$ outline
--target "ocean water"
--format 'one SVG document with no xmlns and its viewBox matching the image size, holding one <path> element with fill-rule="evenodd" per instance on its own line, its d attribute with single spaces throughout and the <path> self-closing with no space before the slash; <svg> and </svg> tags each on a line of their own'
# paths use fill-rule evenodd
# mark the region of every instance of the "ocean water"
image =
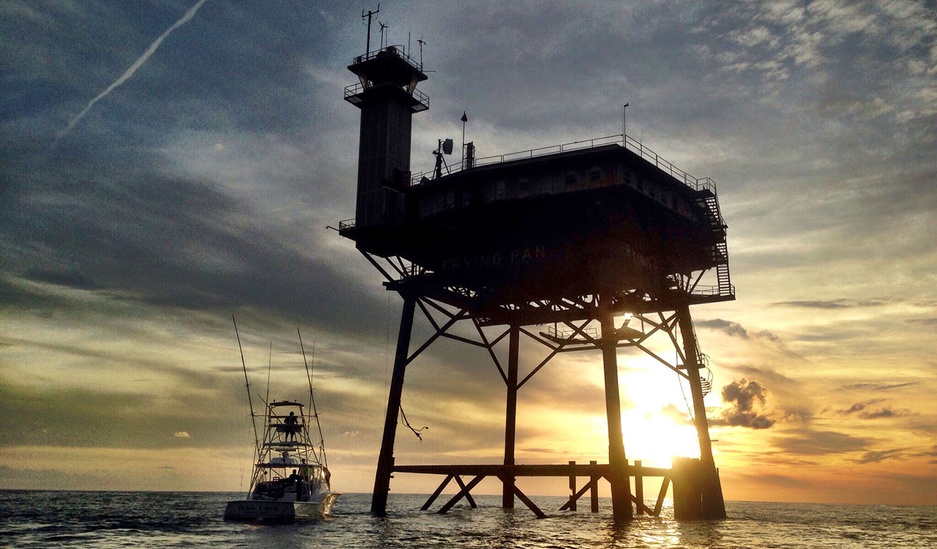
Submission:
<svg viewBox="0 0 937 549">
<path fill-rule="evenodd" d="M 868 506 L 742 502 L 727 502 L 728 520 L 676 522 L 669 513 L 659 518 L 637 517 L 630 523 L 614 524 L 609 500 L 601 500 L 599 514 L 583 510 L 572 512 L 549 511 L 563 504 L 562 497 L 532 497 L 549 516 L 539 520 L 521 503 L 513 510 L 500 509 L 500 496 L 475 496 L 479 508 L 457 507 L 445 515 L 419 511 L 426 496 L 391 494 L 386 519 L 369 515 L 370 494 L 345 494 L 338 500 L 330 518 L 303 524 L 263 526 L 223 522 L 224 503 L 243 494 L 211 493 L 15 491 L 0 491 L 0 545 L 10 547 L 314 547 L 420 547 L 551 548 L 586 547 L 645 548 L 732 548 L 807 547 L 814 548 L 937 547 L 937 507 Z"/>
</svg>

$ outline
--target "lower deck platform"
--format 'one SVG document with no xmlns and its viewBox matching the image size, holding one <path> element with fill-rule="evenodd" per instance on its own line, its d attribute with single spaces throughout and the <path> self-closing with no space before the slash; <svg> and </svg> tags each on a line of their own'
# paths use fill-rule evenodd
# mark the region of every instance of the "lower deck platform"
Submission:
<svg viewBox="0 0 937 549">
<path fill-rule="evenodd" d="M 519 477 L 564 477 L 569 479 L 570 499 L 558 510 L 563 511 L 576 511 L 578 500 L 588 492 L 590 496 L 590 510 L 598 513 L 598 482 L 600 478 L 609 481 L 612 466 L 592 461 L 588 464 L 578 464 L 574 461 L 566 464 L 526 465 L 463 464 L 459 465 L 395 465 L 392 471 L 396 473 L 427 474 L 444 476 L 443 481 L 420 509 L 425 511 L 431 507 L 450 483 L 455 480 L 460 489 L 437 512 L 443 515 L 464 498 L 472 508 L 477 506 L 470 492 L 486 477 L 496 477 L 506 486 L 510 486 L 515 496 L 541 519 L 547 515 L 525 494 L 512 482 Z M 635 491 L 630 497 L 638 515 L 645 514 L 659 517 L 672 477 L 672 468 L 643 467 L 640 460 L 624 466 L 624 474 L 634 479 Z M 661 487 L 653 510 L 645 505 L 643 480 L 647 477 L 662 477 Z M 581 488 L 576 488 L 580 477 L 589 479 Z M 463 477 L 470 479 L 467 483 Z"/>
</svg>

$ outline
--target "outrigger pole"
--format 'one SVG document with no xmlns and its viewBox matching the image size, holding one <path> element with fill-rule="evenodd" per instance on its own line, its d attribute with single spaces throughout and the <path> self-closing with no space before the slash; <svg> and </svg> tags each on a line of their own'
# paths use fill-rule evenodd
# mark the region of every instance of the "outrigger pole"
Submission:
<svg viewBox="0 0 937 549">
<path fill-rule="evenodd" d="M 259 459 L 261 448 L 260 444 L 255 420 L 255 416 L 252 404 L 249 381 L 246 368 L 246 363 L 244 357 L 243 352 L 235 317 L 233 314 L 232 319 L 235 328 L 242 364 L 242 368 L 244 373 L 250 411 L 255 442 L 255 453 L 259 461 Z"/>
<path fill-rule="evenodd" d="M 318 431 L 320 444 L 319 448 L 323 465 L 327 468 L 328 466 L 324 443 L 324 439 L 318 414 L 314 398 L 314 394 L 312 378 L 312 374 L 308 363 L 306 357 L 300 331 L 297 326 L 297 331 L 306 370 L 307 379 L 309 386 L 310 406 L 314 418 L 315 418 Z M 313 346 L 313 369 L 314 367 L 314 354 L 315 350 Z"/>
</svg>

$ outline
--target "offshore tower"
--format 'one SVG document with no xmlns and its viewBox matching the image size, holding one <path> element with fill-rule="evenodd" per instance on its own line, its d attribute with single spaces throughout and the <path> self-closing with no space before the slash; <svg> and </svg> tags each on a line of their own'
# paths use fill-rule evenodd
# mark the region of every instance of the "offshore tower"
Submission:
<svg viewBox="0 0 937 549">
<path fill-rule="evenodd" d="M 703 399 L 709 384 L 700 374 L 706 367 L 706 357 L 700 352 L 689 311 L 689 306 L 735 299 L 729 277 L 726 231 L 712 180 L 690 177 L 622 133 L 616 143 L 604 138 L 549 150 L 545 153 L 474 160 L 448 175 L 413 176 L 410 171 L 411 116 L 429 108 L 429 98 L 416 87 L 427 78 L 421 65 L 400 46 L 386 46 L 372 52 L 370 46 L 347 67 L 359 80 L 345 89 L 345 99 L 362 110 L 355 220 L 340 222 L 339 233 L 350 240 L 385 278 L 385 287 L 404 298 L 371 509 L 383 517 L 394 472 L 447 475 L 424 509 L 454 477 L 462 489 L 443 511 L 462 496 L 471 501 L 470 490 L 485 476 L 496 476 L 503 485 L 502 506 L 513 507 L 516 496 L 540 514 L 515 483 L 517 476 L 565 476 L 573 465 L 523 466 L 514 461 L 518 390 L 557 353 L 599 349 L 602 357 L 609 442 L 609 463 L 589 468 L 594 491 L 596 474 L 609 480 L 615 519 L 627 519 L 648 509 L 631 491 L 632 478 L 641 494 L 640 478 L 652 472 L 626 460 L 622 432 L 617 349 L 636 348 L 648 353 L 686 380 L 691 392 L 701 459 L 675 461 L 673 469 L 658 473 L 666 479 L 656 511 L 672 479 L 676 518 L 724 518 L 725 506 L 713 455 Z M 506 385 L 505 449 L 503 466 L 408 466 L 395 463 L 394 446 L 406 367 L 441 336 L 486 348 Z M 521 380 L 519 374 L 519 348 L 521 335 L 551 350 L 548 358 Z M 415 311 L 419 308 L 436 332 L 413 353 L 410 342 Z M 672 364 L 649 350 L 646 341 L 662 334 L 673 343 L 678 358 Z M 459 322 L 471 322 L 479 336 L 472 341 L 450 330 Z M 507 343 L 508 364 L 502 364 L 493 349 Z M 615 324 L 621 318 L 641 321 L 641 329 Z M 553 329 L 537 333 L 527 327 L 553 325 Z M 462 474 L 475 476 L 466 486 Z"/>
</svg>

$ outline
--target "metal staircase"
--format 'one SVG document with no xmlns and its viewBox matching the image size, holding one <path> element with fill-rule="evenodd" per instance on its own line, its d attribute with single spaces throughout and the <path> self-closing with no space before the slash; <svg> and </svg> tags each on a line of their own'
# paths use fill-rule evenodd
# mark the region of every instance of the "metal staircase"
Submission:
<svg viewBox="0 0 937 549">
<path fill-rule="evenodd" d="M 704 212 L 709 226 L 717 238 L 717 243 L 711 247 L 712 260 L 716 268 L 718 288 L 718 295 L 724 297 L 734 296 L 735 290 L 731 283 L 726 238 L 726 225 L 720 211 L 717 197 L 714 190 L 706 189 L 700 191 L 697 202 Z"/>
</svg>

